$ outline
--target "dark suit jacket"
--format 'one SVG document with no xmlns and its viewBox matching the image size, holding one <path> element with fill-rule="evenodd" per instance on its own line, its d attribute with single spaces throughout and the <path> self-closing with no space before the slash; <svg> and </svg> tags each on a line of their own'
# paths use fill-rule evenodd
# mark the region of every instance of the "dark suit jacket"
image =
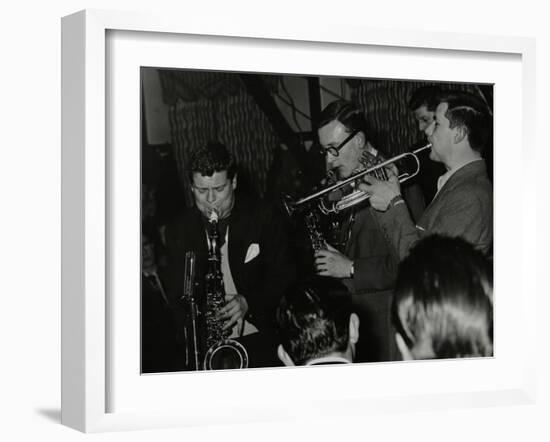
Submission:
<svg viewBox="0 0 550 442">
<path fill-rule="evenodd" d="M 400 259 L 395 252 L 390 241 L 383 235 L 383 229 L 375 212 L 368 203 L 364 203 L 356 212 L 355 221 L 352 227 L 350 238 L 344 251 L 345 255 L 354 261 L 354 278 L 344 279 L 344 283 L 353 294 L 361 294 L 393 288 L 397 274 L 397 267 Z M 420 197 L 421 193 L 418 186 L 408 187 L 409 191 L 405 197 L 408 209 L 414 208 L 411 213 L 419 217 L 424 209 L 424 200 Z"/>
<path fill-rule="evenodd" d="M 354 260 L 354 277 L 350 279 L 345 279 L 344 282 L 351 292 L 355 294 L 387 289 L 393 287 L 396 275 L 398 261 L 383 233 L 377 219 L 372 213 L 373 209 L 368 205 L 357 212 L 345 253 L 350 259 Z"/>
<path fill-rule="evenodd" d="M 358 314 L 361 321 L 359 341 L 357 345 L 357 351 L 356 362 L 386 361 L 394 359 L 394 342 L 390 319 L 391 293 L 389 289 L 393 288 L 397 272 L 398 260 L 390 244 L 384 236 L 380 226 L 372 208 L 368 205 L 357 212 L 345 253 L 349 258 L 354 260 L 354 277 L 342 280 L 350 291 L 354 313 Z"/>
<path fill-rule="evenodd" d="M 282 294 L 295 279 L 295 268 L 289 250 L 287 237 L 281 218 L 269 205 L 237 193 L 234 207 L 229 218 L 228 249 L 229 264 L 237 291 L 246 298 L 249 308 L 247 320 L 252 323 L 261 331 L 267 328 L 272 330 L 274 325 L 274 312 Z M 183 292 L 185 253 L 194 250 L 197 258 L 196 281 L 201 283 L 207 270 L 207 260 L 208 254 L 204 219 L 197 209 L 193 208 L 167 227 L 166 238 L 169 260 L 167 276 L 167 290 L 170 300 L 176 307 Z M 245 263 L 247 252 L 252 244 L 258 244 L 259 252 L 255 258 Z"/>
</svg>

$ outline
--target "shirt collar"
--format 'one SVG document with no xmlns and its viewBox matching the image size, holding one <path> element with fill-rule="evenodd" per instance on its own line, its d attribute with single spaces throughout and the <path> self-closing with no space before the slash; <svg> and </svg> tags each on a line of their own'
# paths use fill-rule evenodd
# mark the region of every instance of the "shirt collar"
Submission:
<svg viewBox="0 0 550 442">
<path fill-rule="evenodd" d="M 308 361 L 306 365 L 314 365 L 320 363 L 332 363 L 336 362 L 350 364 L 351 362 L 347 359 L 343 357 L 339 356 L 328 356 L 326 357 L 322 357 L 313 359 L 309 361 Z"/>
<path fill-rule="evenodd" d="M 446 183 L 451 177 L 454 174 L 459 170 L 466 166 L 467 165 L 477 161 L 481 161 L 484 159 L 482 158 L 475 158 L 477 159 L 470 160 L 456 167 L 449 170 L 438 178 L 437 187 L 437 192 L 441 191 L 440 190 Z"/>
</svg>

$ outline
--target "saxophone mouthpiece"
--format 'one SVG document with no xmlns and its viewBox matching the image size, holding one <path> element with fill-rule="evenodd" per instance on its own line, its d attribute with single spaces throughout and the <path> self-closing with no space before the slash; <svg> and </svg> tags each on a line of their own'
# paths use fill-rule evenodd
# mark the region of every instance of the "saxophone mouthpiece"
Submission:
<svg viewBox="0 0 550 442">
<path fill-rule="evenodd" d="M 219 216 L 216 210 L 214 209 L 212 209 L 209 215 L 209 222 L 218 222 Z"/>
</svg>

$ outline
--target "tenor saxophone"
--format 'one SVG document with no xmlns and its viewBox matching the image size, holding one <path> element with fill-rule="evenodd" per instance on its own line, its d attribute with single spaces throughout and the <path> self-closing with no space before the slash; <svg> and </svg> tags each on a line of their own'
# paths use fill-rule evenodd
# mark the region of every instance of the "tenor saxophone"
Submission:
<svg viewBox="0 0 550 442">
<path fill-rule="evenodd" d="M 218 216 L 216 212 L 212 211 L 209 218 L 207 227 L 208 247 L 208 270 L 205 276 L 205 288 L 204 292 L 206 299 L 204 316 L 205 320 L 206 350 L 202 366 L 203 370 L 241 368 L 248 368 L 248 354 L 243 345 L 234 339 L 230 339 L 231 329 L 223 329 L 224 321 L 219 314 L 225 303 L 226 295 L 221 267 L 221 257 L 218 226 Z"/>
</svg>

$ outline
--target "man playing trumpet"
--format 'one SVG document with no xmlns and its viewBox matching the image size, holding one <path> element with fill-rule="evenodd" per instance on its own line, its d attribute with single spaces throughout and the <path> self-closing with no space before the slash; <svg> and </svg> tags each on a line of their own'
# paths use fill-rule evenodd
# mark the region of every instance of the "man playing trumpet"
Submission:
<svg viewBox="0 0 550 442">
<path fill-rule="evenodd" d="M 363 329 L 360 343 L 366 344 L 359 347 L 358 360 L 363 361 L 391 360 L 393 348 L 389 318 L 391 297 L 387 290 L 392 288 L 396 277 L 398 260 L 384 236 L 373 210 L 366 201 L 347 209 L 344 213 L 348 216 L 341 227 L 340 235 L 343 248 L 339 251 L 328 243 L 325 250 L 317 250 L 315 254 L 315 265 L 318 275 L 341 279 L 352 294 L 353 307 L 362 318 Z M 345 179 L 380 162 L 379 152 L 367 141 L 366 121 L 362 110 L 349 101 L 338 100 L 331 103 L 322 111 L 318 132 L 319 142 L 326 155 L 327 170 L 332 171 L 338 180 Z"/>
<path fill-rule="evenodd" d="M 315 255 L 315 265 L 318 274 L 344 280 L 351 292 L 357 292 L 363 289 L 385 289 L 392 285 L 396 273 L 396 262 L 393 258 L 376 220 L 366 202 L 359 207 L 349 208 L 349 218 L 341 227 L 344 245 L 344 250 L 340 251 L 328 244 L 326 250 L 318 250 Z M 319 143 L 326 156 L 327 170 L 332 172 L 338 180 L 346 179 L 357 172 L 374 165 L 379 153 L 366 139 L 365 121 L 362 111 L 352 103 L 344 100 L 338 100 L 329 104 L 322 112 L 318 132 Z"/>
<path fill-rule="evenodd" d="M 360 184 L 360 189 L 370 195 L 371 206 L 380 212 L 377 217 L 387 237 L 391 240 L 394 251 L 403 260 L 415 242 L 426 235 L 436 233 L 453 237 L 461 237 L 469 242 L 482 252 L 488 255 L 492 253 L 493 219 L 493 208 L 492 185 L 488 178 L 483 154 L 489 143 L 492 127 L 492 120 L 485 104 L 478 97 L 464 93 L 453 93 L 442 97 L 436 109 L 434 121 L 424 130 L 432 146 L 430 156 L 431 160 L 443 163 L 448 171 L 438 179 L 437 193 L 416 224 L 412 220 L 401 196 L 401 189 L 395 173 L 388 181 L 382 181 L 370 176 L 364 176 L 365 183 Z"/>
</svg>

